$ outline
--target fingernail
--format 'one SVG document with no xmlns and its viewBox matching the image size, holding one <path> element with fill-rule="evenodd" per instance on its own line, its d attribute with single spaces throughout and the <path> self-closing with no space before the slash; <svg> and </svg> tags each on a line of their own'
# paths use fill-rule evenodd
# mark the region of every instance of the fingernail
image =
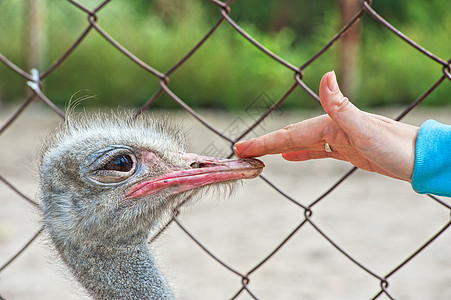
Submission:
<svg viewBox="0 0 451 300">
<path fill-rule="evenodd" d="M 332 93 L 336 93 L 339 89 L 339 87 L 336 79 L 336 75 L 334 71 L 330 71 L 331 75 L 327 78 L 327 86 L 330 92 Z"/>
</svg>

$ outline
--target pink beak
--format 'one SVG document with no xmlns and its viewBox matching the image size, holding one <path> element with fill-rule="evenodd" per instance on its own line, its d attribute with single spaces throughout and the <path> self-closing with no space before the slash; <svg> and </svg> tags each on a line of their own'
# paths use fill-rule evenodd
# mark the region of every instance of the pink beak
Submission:
<svg viewBox="0 0 451 300">
<path fill-rule="evenodd" d="M 180 168 L 174 169 L 163 175 L 139 182 L 130 188 L 125 195 L 125 199 L 129 199 L 138 198 L 150 195 L 164 189 L 169 190 L 171 195 L 179 193 L 199 187 L 219 182 L 242 179 L 249 179 L 254 178 L 260 175 L 265 164 L 258 159 L 224 159 L 212 157 L 202 156 L 195 154 L 184 154 L 182 158 L 187 164 Z"/>
</svg>

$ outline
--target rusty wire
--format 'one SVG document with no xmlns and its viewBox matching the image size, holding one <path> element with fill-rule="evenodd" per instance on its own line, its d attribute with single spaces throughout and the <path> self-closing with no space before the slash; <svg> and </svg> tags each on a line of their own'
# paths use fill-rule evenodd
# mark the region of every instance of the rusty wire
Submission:
<svg viewBox="0 0 451 300">
<path fill-rule="evenodd" d="M 426 92 L 408 106 L 395 119 L 401 120 L 447 79 L 451 81 L 451 60 L 442 59 L 416 43 L 391 24 L 373 9 L 370 0 L 362 0 L 361 8 L 325 46 L 318 51 L 309 59 L 298 67 L 285 60 L 266 48 L 243 29 L 230 16 L 232 1 L 223 2 L 216 0 L 209 1 L 219 9 L 218 19 L 212 27 L 186 55 L 166 71 L 157 70 L 136 56 L 124 46 L 117 42 L 98 24 L 98 13 L 113 0 L 105 0 L 95 8 L 91 10 L 74 0 L 66 0 L 69 4 L 85 13 L 87 18 L 86 28 L 67 50 L 46 70 L 39 71 L 29 74 L 0 53 L 0 61 L 24 79 L 31 91 L 30 95 L 0 128 L 0 137 L 22 114 L 33 101 L 42 101 L 59 116 L 64 119 L 64 112 L 55 105 L 45 94 L 41 89 L 41 81 L 57 69 L 79 46 L 91 32 L 95 31 L 131 61 L 149 73 L 158 78 L 160 87 L 138 111 L 138 114 L 149 109 L 162 94 L 166 94 L 175 102 L 210 130 L 230 144 L 231 149 L 235 142 L 242 139 L 267 118 L 273 111 L 277 109 L 294 90 L 299 88 L 303 90 L 315 101 L 319 101 L 319 97 L 303 80 L 305 68 L 318 59 L 326 52 L 366 15 L 373 18 L 388 30 L 422 54 L 437 63 L 443 74 Z M 287 90 L 284 95 L 269 108 L 243 133 L 235 139 L 231 139 L 211 124 L 187 104 L 175 93 L 170 89 L 170 75 L 186 62 L 204 44 L 209 40 L 219 26 L 230 26 L 235 30 L 254 47 L 258 49 L 293 73 L 293 83 Z M 404 267 L 451 226 L 451 221 L 444 224 L 442 228 L 391 270 L 384 275 L 375 272 L 360 262 L 344 249 L 316 224 L 312 218 L 314 213 L 313 207 L 331 193 L 355 172 L 357 168 L 352 168 L 341 177 L 321 195 L 307 206 L 302 204 L 297 200 L 291 197 L 264 176 L 260 177 L 271 188 L 275 190 L 285 199 L 297 205 L 304 213 L 304 217 L 299 223 L 287 236 L 283 237 L 277 246 L 247 272 L 240 272 L 222 260 L 198 240 L 182 222 L 178 217 L 179 213 L 177 208 L 173 217 L 152 240 L 157 237 L 173 222 L 209 256 L 230 272 L 237 276 L 241 283 L 241 287 L 232 293 L 230 298 L 234 299 L 243 293 L 255 299 L 260 299 L 249 287 L 250 277 L 256 272 L 282 248 L 300 229 L 309 224 L 335 249 L 363 271 L 367 273 L 380 283 L 380 288 L 371 299 L 377 299 L 384 295 L 390 299 L 396 299 L 389 290 L 389 281 L 390 277 Z M 0 273 L 18 258 L 20 254 L 28 248 L 42 232 L 44 228 L 40 228 L 25 245 L 0 265 Z M 26 201 L 34 206 L 38 206 L 37 202 L 29 198 L 0 174 L 0 181 Z M 451 206 L 437 197 L 429 195 L 431 199 L 437 202 L 447 210 L 451 210 Z M 233 156 L 233 149 L 229 156 Z"/>
</svg>

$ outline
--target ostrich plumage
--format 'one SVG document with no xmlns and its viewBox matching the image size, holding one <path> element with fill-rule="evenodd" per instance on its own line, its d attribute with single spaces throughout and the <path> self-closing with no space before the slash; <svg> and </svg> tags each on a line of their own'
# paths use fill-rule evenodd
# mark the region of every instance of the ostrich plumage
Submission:
<svg viewBox="0 0 451 300">
<path fill-rule="evenodd" d="M 174 299 L 168 283 L 158 268 L 148 246 L 148 242 L 151 232 L 156 230 L 162 222 L 169 217 L 175 208 L 189 199 L 195 198 L 205 187 L 258 176 L 264 166 L 260 161 L 251 159 L 224 159 L 202 156 L 186 152 L 186 132 L 166 119 L 158 119 L 144 114 L 134 119 L 129 113 L 111 115 L 97 114 L 90 117 L 70 115 L 64 124 L 48 140 L 43 148 L 40 169 L 40 191 L 42 218 L 45 228 L 56 251 L 78 281 L 94 299 Z"/>
</svg>

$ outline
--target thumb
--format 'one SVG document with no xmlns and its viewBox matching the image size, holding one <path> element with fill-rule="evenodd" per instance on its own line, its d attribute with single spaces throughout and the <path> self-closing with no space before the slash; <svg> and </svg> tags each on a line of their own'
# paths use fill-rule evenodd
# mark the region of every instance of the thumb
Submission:
<svg viewBox="0 0 451 300">
<path fill-rule="evenodd" d="M 319 90 L 319 95 L 322 107 L 332 120 L 334 120 L 346 133 L 353 133 L 365 124 L 364 122 L 367 121 L 366 115 L 351 103 L 347 97 L 344 97 L 339 88 L 336 77 L 335 72 L 331 71 L 324 75 L 321 80 Z"/>
</svg>

